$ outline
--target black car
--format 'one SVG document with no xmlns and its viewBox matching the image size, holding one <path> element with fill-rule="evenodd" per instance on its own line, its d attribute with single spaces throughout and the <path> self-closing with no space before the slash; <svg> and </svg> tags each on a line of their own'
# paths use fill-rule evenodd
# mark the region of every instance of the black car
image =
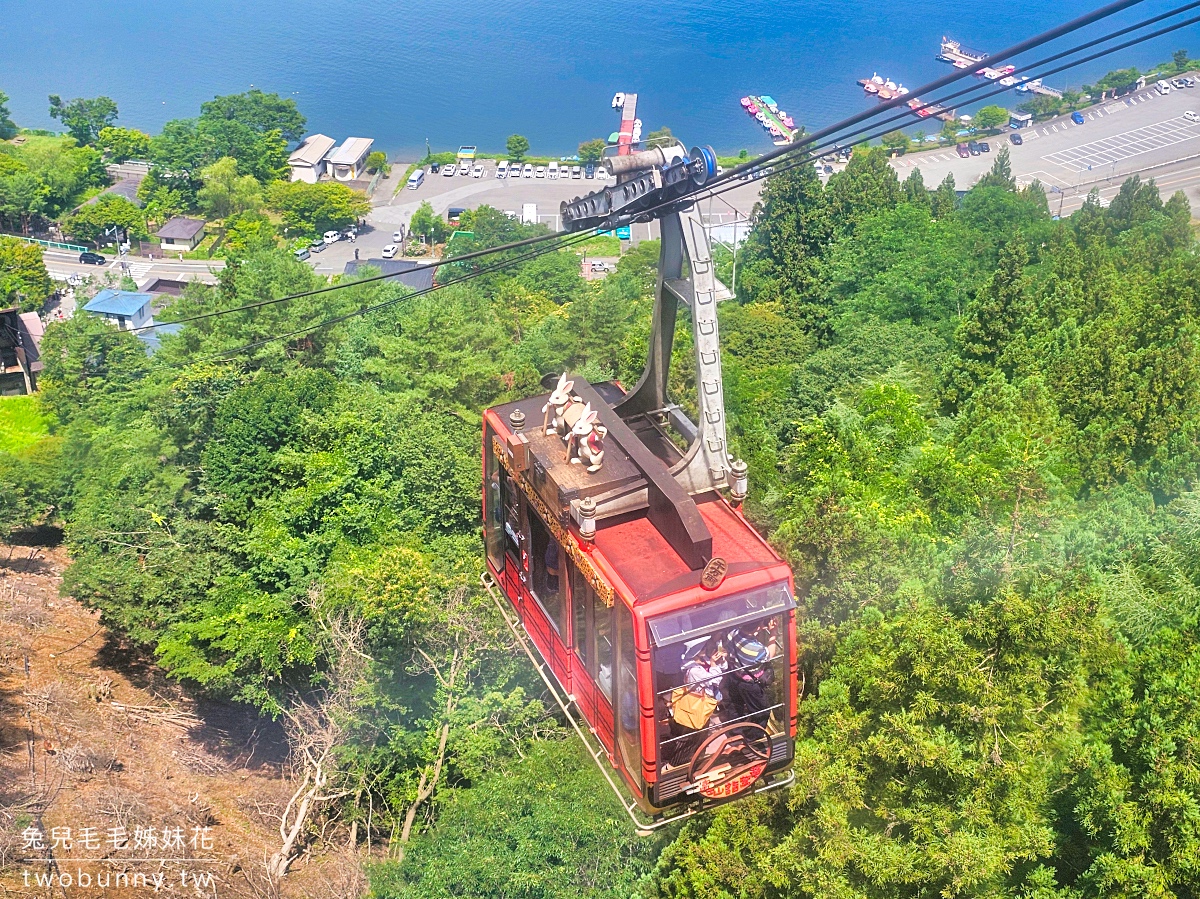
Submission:
<svg viewBox="0 0 1200 899">
<path fill-rule="evenodd" d="M 967 147 L 970 155 L 975 156 L 980 155 L 982 151 L 978 142 L 974 141 L 969 141 Z"/>
<path fill-rule="evenodd" d="M 987 142 L 980 142 L 979 144 L 980 150 L 984 153 L 990 153 L 991 151 L 990 144 Z"/>
<path fill-rule="evenodd" d="M 1023 139 L 1021 135 L 1017 133 L 1011 133 L 1010 136 L 1010 140 L 1012 144 L 1016 145 L 1020 145 L 1023 143 Z"/>
<path fill-rule="evenodd" d="M 103 255 L 88 251 L 80 253 L 79 262 L 82 264 L 105 265 L 108 261 Z"/>
<path fill-rule="evenodd" d="M 440 163 L 435 162 L 430 165 L 430 174 L 438 174 L 440 170 Z"/>
</svg>

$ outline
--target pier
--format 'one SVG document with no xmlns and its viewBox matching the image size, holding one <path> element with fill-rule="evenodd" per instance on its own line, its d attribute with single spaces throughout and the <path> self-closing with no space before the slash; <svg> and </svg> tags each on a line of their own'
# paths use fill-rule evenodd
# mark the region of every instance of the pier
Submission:
<svg viewBox="0 0 1200 899">
<path fill-rule="evenodd" d="M 620 129 L 618 133 L 617 150 L 618 155 L 630 155 L 633 142 L 636 118 L 637 93 L 626 93 L 624 97 Z"/>
</svg>

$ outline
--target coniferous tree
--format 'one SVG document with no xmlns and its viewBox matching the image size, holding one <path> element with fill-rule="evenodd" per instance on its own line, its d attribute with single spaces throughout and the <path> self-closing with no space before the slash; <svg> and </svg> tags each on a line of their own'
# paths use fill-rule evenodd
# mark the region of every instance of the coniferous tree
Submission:
<svg viewBox="0 0 1200 899">
<path fill-rule="evenodd" d="M 935 219 L 944 217 L 953 214 L 957 206 L 957 195 L 953 175 L 948 173 L 931 197 L 931 208 L 932 214 Z"/>
<path fill-rule="evenodd" d="M 914 168 L 908 177 L 903 183 L 904 196 L 908 202 L 930 208 L 931 204 L 930 192 L 926 188 L 919 168 Z"/>
<path fill-rule="evenodd" d="M 979 182 L 979 186 L 997 186 L 1012 191 L 1016 191 L 1016 181 L 1012 173 L 1010 162 L 1010 155 L 1007 147 L 1001 147 L 998 152 L 996 158 L 990 171 Z"/>
</svg>

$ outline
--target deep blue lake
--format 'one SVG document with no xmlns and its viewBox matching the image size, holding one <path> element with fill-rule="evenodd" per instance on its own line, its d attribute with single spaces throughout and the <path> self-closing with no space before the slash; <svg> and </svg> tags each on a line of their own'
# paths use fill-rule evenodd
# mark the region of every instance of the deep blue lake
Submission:
<svg viewBox="0 0 1200 899">
<path fill-rule="evenodd" d="M 990 52 L 1093 8 L 1093 0 L 1058 0 L 1054 3 L 917 0 L 891 4 L 857 0 L 759 1 L 661 0 L 651 4 L 473 0 L 352 4 L 306 0 L 125 0 L 118 4 L 0 0 L 0 86 L 19 125 L 61 128 L 47 116 L 47 95 L 112 96 L 120 107 L 120 123 L 154 132 L 170 118 L 195 116 L 202 100 L 255 87 L 295 98 L 313 130 L 335 136 L 366 135 L 390 152 L 450 149 L 464 143 L 499 149 L 510 132 L 526 134 L 535 153 L 571 153 L 582 139 L 606 136 L 618 123 L 609 101 L 616 90 L 639 92 L 639 115 L 647 131 L 667 124 L 688 143 L 710 143 L 723 152 L 767 149 L 765 135 L 739 110 L 738 99 L 748 93 L 768 93 L 810 131 L 870 105 L 855 80 L 877 71 L 913 88 L 950 70 L 934 60 L 942 34 Z M 1048 80 L 1055 87 L 1078 85 L 1113 68 L 1152 65 L 1185 47 L 1200 57 L 1200 34 L 1195 26 Z M 1169 9 L 1172 4 L 1150 0 L 1110 20 L 1114 28 Z"/>
</svg>

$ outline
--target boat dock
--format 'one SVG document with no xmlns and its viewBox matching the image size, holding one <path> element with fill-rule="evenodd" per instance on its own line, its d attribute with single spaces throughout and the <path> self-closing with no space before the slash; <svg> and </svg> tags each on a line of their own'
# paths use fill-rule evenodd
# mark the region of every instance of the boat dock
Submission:
<svg viewBox="0 0 1200 899">
<path fill-rule="evenodd" d="M 635 140 L 635 130 L 640 131 L 636 117 L 637 93 L 627 93 L 623 95 L 621 125 L 618 133 L 617 154 L 623 156 L 632 154 L 632 145 L 636 139 L 640 139 L 640 133 Z"/>
<path fill-rule="evenodd" d="M 964 46 L 959 42 L 943 36 L 940 47 L 940 52 L 936 59 L 949 63 L 960 69 L 976 69 L 975 74 L 997 82 L 1006 87 L 1014 87 L 1018 90 L 1056 97 L 1062 97 L 1062 92 L 1044 85 L 1040 79 L 1031 79 L 1015 76 L 1016 67 L 1011 65 L 995 68 L 983 64 L 988 57 L 988 53 Z"/>
<path fill-rule="evenodd" d="M 799 131 L 793 119 L 787 113 L 780 109 L 776 101 L 770 95 L 749 95 L 741 99 L 741 105 L 745 112 L 756 120 L 770 135 L 776 146 L 785 146 L 793 142 Z"/>
<path fill-rule="evenodd" d="M 861 85 L 866 93 L 875 97 L 882 102 L 901 96 L 909 95 L 909 91 L 901 85 L 882 77 L 875 73 L 869 78 L 859 79 L 857 83 Z M 911 97 L 906 102 L 907 108 L 921 119 L 933 117 L 946 121 L 951 121 L 954 117 L 954 112 L 936 104 L 928 104 L 919 98 Z"/>
</svg>

